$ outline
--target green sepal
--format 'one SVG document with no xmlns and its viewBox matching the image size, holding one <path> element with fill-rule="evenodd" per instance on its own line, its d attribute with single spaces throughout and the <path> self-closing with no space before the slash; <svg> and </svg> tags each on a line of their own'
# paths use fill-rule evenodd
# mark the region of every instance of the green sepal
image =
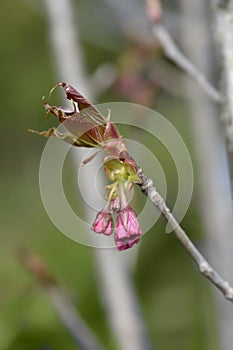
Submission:
<svg viewBox="0 0 233 350">
<path fill-rule="evenodd" d="M 104 164 L 105 171 L 107 175 L 111 180 L 116 181 L 121 181 L 125 180 L 130 183 L 136 183 L 140 182 L 139 176 L 138 178 L 135 168 L 132 165 L 126 161 L 122 161 L 116 158 L 112 158 L 105 161 Z"/>
<path fill-rule="evenodd" d="M 140 180 L 135 169 L 131 164 L 126 161 L 125 160 L 124 165 L 125 169 L 128 175 L 127 180 L 128 182 L 139 183 L 140 181 Z"/>
<path fill-rule="evenodd" d="M 108 159 L 105 163 L 104 161 L 104 168 L 107 176 L 113 181 L 123 181 L 121 180 L 125 179 L 125 172 L 124 163 L 118 159 L 113 158 L 109 160 Z"/>
</svg>

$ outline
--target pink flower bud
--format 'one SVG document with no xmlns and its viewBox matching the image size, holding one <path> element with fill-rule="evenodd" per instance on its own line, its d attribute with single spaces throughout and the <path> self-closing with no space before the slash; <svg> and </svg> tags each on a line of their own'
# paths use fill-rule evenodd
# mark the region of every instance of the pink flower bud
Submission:
<svg viewBox="0 0 233 350">
<path fill-rule="evenodd" d="M 127 249 L 131 248 L 134 244 L 139 242 L 139 238 L 138 238 L 131 240 L 127 243 L 125 243 L 121 241 L 116 241 L 116 246 L 119 251 L 127 250 Z"/>
<path fill-rule="evenodd" d="M 117 218 L 117 223 L 115 231 L 115 239 L 116 245 L 118 250 L 124 250 L 130 248 L 136 243 L 139 241 L 139 238 L 142 234 L 142 232 L 139 224 L 137 218 L 136 214 L 128 205 L 127 207 L 123 209 L 120 213 Z"/>
<path fill-rule="evenodd" d="M 117 197 L 111 200 L 110 203 L 110 211 L 114 213 L 118 213 L 119 212 L 121 208 L 121 204 L 119 196 L 117 196 Z"/>
<path fill-rule="evenodd" d="M 119 132 L 114 123 L 110 122 L 109 121 L 106 125 L 104 134 L 104 138 L 105 142 L 106 140 L 119 139 L 121 138 Z"/>
<path fill-rule="evenodd" d="M 112 215 L 109 213 L 104 211 L 100 211 L 97 215 L 92 226 L 91 230 L 97 233 L 102 233 L 106 235 L 111 235 L 113 231 L 113 222 Z"/>
</svg>

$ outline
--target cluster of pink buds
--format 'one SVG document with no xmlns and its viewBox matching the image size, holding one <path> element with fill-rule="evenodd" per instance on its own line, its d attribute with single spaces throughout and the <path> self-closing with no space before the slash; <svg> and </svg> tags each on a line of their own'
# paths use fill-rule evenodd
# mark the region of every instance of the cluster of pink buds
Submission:
<svg viewBox="0 0 233 350">
<path fill-rule="evenodd" d="M 103 162 L 106 175 L 115 182 L 107 187 L 109 193 L 107 197 L 107 203 L 104 209 L 98 213 L 96 218 L 92 226 L 92 230 L 97 233 L 110 234 L 115 232 L 114 237 L 117 249 L 120 251 L 130 248 L 136 243 L 138 242 L 142 232 L 135 212 L 128 204 L 125 193 L 131 190 L 133 185 L 139 181 L 137 174 L 137 167 L 135 162 L 130 157 L 123 141 L 121 137 L 114 138 L 114 140 L 108 141 L 103 145 L 103 148 L 107 154 L 105 157 Z M 115 228 L 113 225 L 113 214 L 117 215 Z M 111 227 L 111 233 L 109 232 Z"/>
<path fill-rule="evenodd" d="M 139 241 L 142 232 L 139 225 L 136 214 L 128 204 L 126 199 L 125 192 L 130 191 L 133 185 L 140 182 L 137 172 L 137 166 L 130 156 L 124 141 L 115 124 L 105 117 L 87 100 L 73 87 L 66 83 L 60 83 L 51 90 L 51 93 L 58 86 L 63 88 L 66 94 L 67 99 L 72 101 L 72 109 L 49 105 L 43 98 L 43 103 L 47 112 L 47 118 L 51 115 L 55 116 L 59 122 L 63 124 L 67 131 L 62 133 L 53 127 L 45 131 L 39 131 L 30 129 L 29 131 L 47 137 L 56 137 L 77 147 L 89 147 L 102 149 L 105 153 L 103 163 L 105 172 L 108 178 L 114 182 L 106 188 L 109 190 L 106 207 L 98 213 L 92 227 L 94 232 L 110 235 L 115 231 L 114 237 L 117 249 L 121 251 L 129 248 Z M 82 164 L 87 164 L 96 155 L 96 151 L 92 156 L 85 160 Z M 113 214 L 117 214 L 116 224 L 115 229 L 113 226 Z"/>
<path fill-rule="evenodd" d="M 119 189 L 120 187 L 119 195 L 113 199 L 108 202 L 104 209 L 99 212 L 96 217 L 92 226 L 92 231 L 98 233 L 102 233 L 106 235 L 111 235 L 115 231 L 114 237 L 117 249 L 120 251 L 125 250 L 132 247 L 136 243 L 138 243 L 140 236 L 141 238 L 142 232 L 135 211 L 127 204 L 122 184 L 118 184 Z M 113 225 L 113 218 L 112 214 L 117 213 L 116 225 L 114 229 Z"/>
</svg>

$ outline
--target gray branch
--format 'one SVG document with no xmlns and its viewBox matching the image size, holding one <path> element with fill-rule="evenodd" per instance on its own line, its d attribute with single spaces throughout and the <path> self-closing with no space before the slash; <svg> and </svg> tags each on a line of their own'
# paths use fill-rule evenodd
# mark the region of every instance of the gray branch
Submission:
<svg viewBox="0 0 233 350">
<path fill-rule="evenodd" d="M 199 199 L 200 219 L 203 225 L 204 235 L 201 240 L 202 251 L 207 258 L 218 266 L 218 271 L 227 276 L 230 281 L 233 281 L 233 245 L 232 226 L 233 222 L 232 213 L 232 202 L 229 183 L 229 172 L 225 155 L 225 142 L 221 136 L 219 119 L 219 109 L 217 105 L 211 101 L 191 79 L 183 79 L 183 89 L 185 89 L 187 98 L 188 114 L 193 143 L 196 162 L 195 166 L 198 172 L 198 180 L 195 187 Z M 215 60 L 216 56 L 211 25 L 212 13 L 209 3 L 202 0 L 179 0 L 180 23 L 176 36 L 187 54 L 192 60 L 211 81 L 214 81 L 217 67 Z M 215 289 L 213 290 L 214 304 L 216 316 L 217 332 L 219 336 L 219 340 L 222 350 L 232 350 L 233 338 L 232 328 L 233 320 L 233 315 L 232 310 L 221 294 Z"/>
<path fill-rule="evenodd" d="M 157 191 L 153 184 L 152 180 L 147 178 L 141 168 L 138 168 L 138 175 L 141 180 L 140 186 L 142 191 L 150 200 L 154 206 L 158 209 L 165 219 L 169 224 L 173 230 L 176 236 L 181 243 L 197 265 L 201 273 L 222 292 L 225 298 L 233 302 L 233 287 L 217 273 L 203 256 L 197 248 L 188 237 L 185 232 L 170 211 L 161 195 Z"/>
<path fill-rule="evenodd" d="M 23 246 L 18 252 L 18 261 L 30 272 L 40 285 L 53 306 L 61 322 L 75 341 L 79 349 L 92 350 L 102 350 L 104 349 L 92 331 L 88 326 L 70 299 L 64 292 L 49 271 L 47 267 L 40 257 L 33 254 Z"/>
<path fill-rule="evenodd" d="M 76 342 L 80 349 L 91 350 L 103 350 L 103 347 L 100 345 L 98 340 L 95 335 L 90 329 L 81 317 L 68 297 L 56 286 L 45 286 L 44 289 L 45 293 L 49 299 L 62 323 L 72 336 Z"/>
<path fill-rule="evenodd" d="M 192 79 L 196 81 L 202 89 L 213 101 L 218 102 L 222 102 L 223 98 L 220 93 L 206 78 L 193 64 L 182 52 L 174 42 L 172 38 L 164 26 L 160 22 L 153 25 L 153 33 L 163 48 L 165 53 L 167 57 L 173 61 L 176 65 L 189 75 Z"/>
<path fill-rule="evenodd" d="M 226 99 L 226 103 L 224 105 L 224 112 L 222 118 L 224 124 L 225 130 L 225 137 L 226 139 L 229 164 L 231 178 L 232 196 L 233 194 L 233 63 L 232 65 L 233 59 L 233 0 L 229 0 L 227 1 L 217 1 L 215 7 L 216 23 L 215 27 L 216 31 L 216 38 L 219 45 L 220 52 L 221 58 L 221 62 L 223 70 L 223 82 L 222 86 L 223 93 Z"/>
</svg>

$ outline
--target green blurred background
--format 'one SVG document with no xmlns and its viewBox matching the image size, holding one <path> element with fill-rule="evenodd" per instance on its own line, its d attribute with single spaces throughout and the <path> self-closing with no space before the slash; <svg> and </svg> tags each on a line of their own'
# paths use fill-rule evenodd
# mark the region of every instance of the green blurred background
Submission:
<svg viewBox="0 0 233 350">
<path fill-rule="evenodd" d="M 31 251 L 39 255 L 47 264 L 51 272 L 71 298 L 85 320 L 95 332 L 107 349 L 117 349 L 116 342 L 112 335 L 97 293 L 97 277 L 92 248 L 82 246 L 68 239 L 53 226 L 44 209 L 41 201 L 38 180 L 38 172 L 41 154 L 46 140 L 28 133 L 26 128 L 47 129 L 49 122 L 45 121 L 45 112 L 40 100 L 57 81 L 48 35 L 48 24 L 43 3 L 17 1 L 1 1 L 0 41 L 1 91 L 1 171 L 0 175 L 1 201 L 0 219 L 1 225 L 0 266 L 0 350 L 71 350 L 76 349 L 74 342 L 61 323 L 43 291 L 35 280 L 19 262 L 17 255 L 18 249 L 25 246 Z M 201 277 L 191 260 L 173 236 L 164 234 L 165 224 L 161 218 L 141 241 L 134 272 L 134 280 L 148 331 L 154 345 L 158 350 L 219 350 L 215 314 L 211 291 L 208 282 Z M 88 71 L 93 72 L 98 66 L 106 61 L 116 65 L 118 70 L 123 56 L 130 46 L 129 41 L 116 31 L 108 34 L 103 45 L 89 39 L 85 32 L 88 19 L 86 13 L 89 2 L 77 1 L 78 5 L 77 16 L 80 20 L 81 41 Z M 190 126 L 186 117 L 186 106 L 183 99 L 175 97 L 157 85 L 157 93 L 153 96 L 151 106 L 169 119 L 175 125 L 187 144 L 193 158 Z M 149 145 L 161 163 L 165 172 L 168 185 L 168 202 L 171 206 L 175 199 L 177 182 L 175 167 L 162 147 L 150 140 L 149 135 L 141 135 L 145 145 Z M 183 225 L 196 241 L 201 239 L 202 231 L 195 194 L 193 200 L 186 216 L 183 221 Z M 132 101 L 131 96 L 122 96 L 117 84 L 99 96 L 98 102 L 117 101 Z M 105 23 L 97 15 L 94 20 L 102 34 L 106 31 Z M 155 50 L 155 55 L 159 61 L 161 54 Z M 72 176 L 72 163 L 69 171 Z M 138 197 L 143 198 L 138 190 Z"/>
</svg>

